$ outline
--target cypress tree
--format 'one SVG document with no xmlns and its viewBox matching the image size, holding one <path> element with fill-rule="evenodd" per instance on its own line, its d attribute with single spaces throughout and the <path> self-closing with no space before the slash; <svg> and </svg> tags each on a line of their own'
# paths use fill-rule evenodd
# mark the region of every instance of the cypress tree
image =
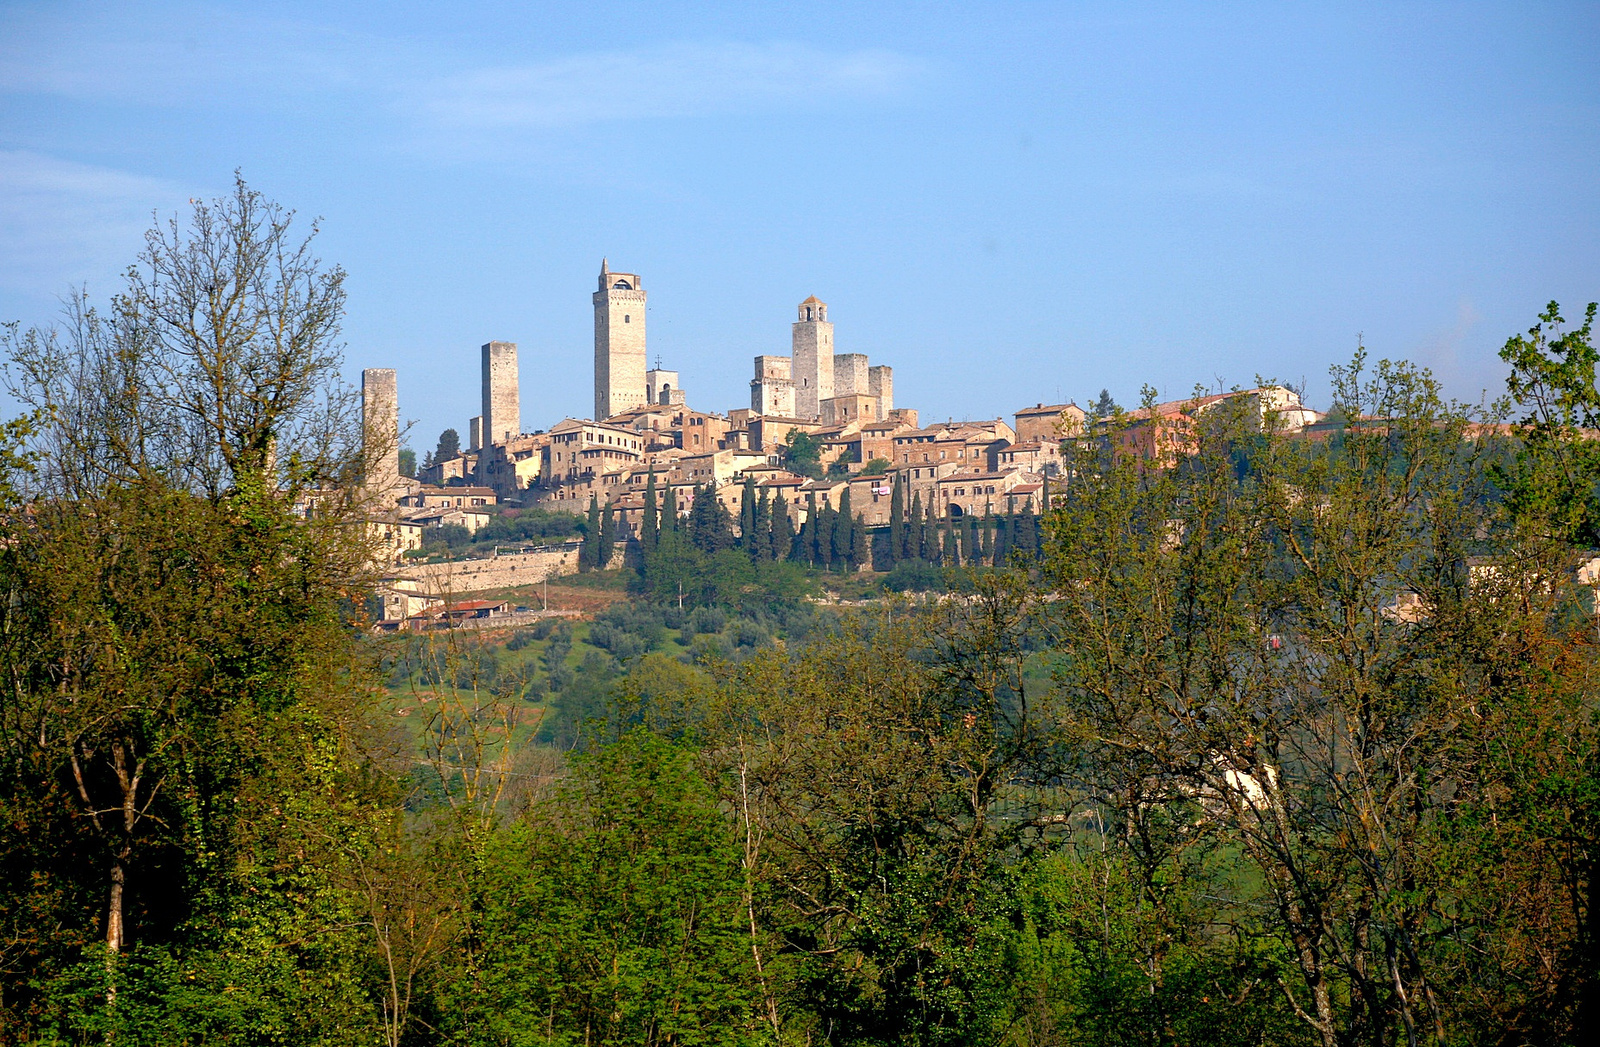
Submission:
<svg viewBox="0 0 1600 1047">
<path fill-rule="evenodd" d="M 901 556 L 905 540 L 905 523 L 904 518 L 905 508 L 901 478 L 897 475 L 894 481 L 889 512 L 890 516 L 889 534 L 885 562 L 878 566 L 884 570 L 890 569 Z"/>
<path fill-rule="evenodd" d="M 643 515 L 641 526 L 640 541 L 643 553 L 648 554 L 656 549 L 659 530 L 659 521 L 655 475 L 652 469 L 648 475 L 644 498 Z"/>
<path fill-rule="evenodd" d="M 1014 543 L 1014 499 L 1008 497 L 1006 513 L 998 518 L 994 555 L 995 565 L 1004 565 Z"/>
<path fill-rule="evenodd" d="M 711 551 L 707 543 L 709 532 L 706 519 L 706 505 L 704 499 L 700 497 L 700 486 L 695 484 L 693 497 L 690 503 L 685 524 L 685 533 L 691 545 L 703 551 Z"/>
<path fill-rule="evenodd" d="M 962 548 L 963 561 L 969 564 L 981 563 L 981 552 L 979 548 L 979 520 L 973 513 L 968 513 L 965 517 L 965 532 Z"/>
<path fill-rule="evenodd" d="M 596 494 L 591 493 L 591 500 L 586 516 L 586 527 L 583 541 L 580 547 L 579 564 L 580 571 L 586 572 L 597 567 L 599 562 L 600 532 L 601 516 Z"/>
<path fill-rule="evenodd" d="M 771 509 L 767 491 L 762 489 L 755 504 L 751 532 L 745 543 L 753 562 L 761 562 L 772 559 Z"/>
<path fill-rule="evenodd" d="M 819 551 L 818 534 L 822 523 L 818 510 L 815 492 L 808 492 L 807 513 L 806 521 L 801 530 L 804 561 L 814 566 L 819 562 Z"/>
<path fill-rule="evenodd" d="M 705 488 L 704 498 L 708 504 L 705 519 L 707 530 L 708 545 L 707 552 L 714 552 L 737 548 L 738 540 L 734 533 L 734 524 L 730 513 L 716 496 L 714 482 L 708 482 Z"/>
<path fill-rule="evenodd" d="M 786 499 L 780 490 L 777 496 L 772 510 L 771 555 L 774 560 L 788 560 L 794 558 L 794 530 Z"/>
<path fill-rule="evenodd" d="M 602 514 L 600 526 L 600 542 L 598 552 L 598 567 L 603 568 L 607 567 L 613 558 L 616 532 L 615 517 L 612 503 L 608 500 Z"/>
<path fill-rule="evenodd" d="M 857 515 L 851 522 L 851 543 L 849 557 L 850 567 L 854 570 L 858 570 L 870 561 L 870 535 L 861 516 Z"/>
<path fill-rule="evenodd" d="M 992 504 L 986 504 L 985 513 L 980 529 L 978 555 L 981 562 L 993 563 L 994 543 L 994 519 Z"/>
<path fill-rule="evenodd" d="M 754 558 L 756 523 L 756 498 L 754 477 L 747 474 L 741 495 L 739 534 L 738 539 L 741 548 Z"/>
<path fill-rule="evenodd" d="M 850 487 L 846 485 L 842 493 L 835 520 L 834 537 L 831 560 L 836 567 L 842 569 L 848 566 L 851 560 L 855 544 L 854 529 L 854 518 L 852 511 Z"/>
<path fill-rule="evenodd" d="M 907 560 L 927 560 L 928 556 L 922 547 L 922 530 L 924 523 L 922 517 L 922 493 L 916 493 L 910 497 L 910 519 L 906 521 L 906 545 L 903 550 Z"/>
<path fill-rule="evenodd" d="M 675 490 L 669 483 L 666 488 L 664 496 L 660 524 L 660 529 L 662 533 L 679 531 L 680 523 L 676 502 Z"/>
<path fill-rule="evenodd" d="M 1038 536 L 1037 527 L 1031 500 L 1025 503 L 1016 522 L 1015 544 L 1018 549 L 1027 557 L 1035 557 L 1038 552 Z"/>
<path fill-rule="evenodd" d="M 930 501 L 926 508 L 922 537 L 923 557 L 927 562 L 935 566 L 941 565 L 943 560 L 938 516 L 935 511 L 936 493 L 930 491 Z"/>
</svg>

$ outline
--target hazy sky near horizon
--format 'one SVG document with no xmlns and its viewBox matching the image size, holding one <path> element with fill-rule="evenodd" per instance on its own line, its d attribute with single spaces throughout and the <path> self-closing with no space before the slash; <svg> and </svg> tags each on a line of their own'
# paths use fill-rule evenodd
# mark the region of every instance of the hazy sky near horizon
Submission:
<svg viewBox="0 0 1600 1047">
<path fill-rule="evenodd" d="M 0 3 L 0 320 L 48 323 L 71 285 L 108 297 L 152 220 L 228 190 L 234 168 L 268 195 L 324 223 L 318 253 L 348 269 L 347 368 L 394 366 L 418 452 L 479 411 L 478 345 L 493 338 L 520 344 L 525 429 L 592 409 L 592 293 L 601 258 L 644 277 L 651 356 L 680 371 L 692 405 L 717 411 L 747 405 L 752 355 L 787 352 L 795 304 L 812 293 L 829 302 L 838 347 L 895 367 L 896 401 L 934 419 L 1007 415 L 1026 403 L 1091 397 L 1104 387 L 1129 405 L 1145 382 L 1174 398 L 1195 387 L 1306 379 L 1313 403 L 1324 406 L 1328 364 L 1347 360 L 1360 334 L 1372 354 L 1427 363 L 1461 399 L 1500 391 L 1499 346 L 1554 297 L 1572 318 L 1600 294 L 1600 4 L 715 4 Z"/>
</svg>

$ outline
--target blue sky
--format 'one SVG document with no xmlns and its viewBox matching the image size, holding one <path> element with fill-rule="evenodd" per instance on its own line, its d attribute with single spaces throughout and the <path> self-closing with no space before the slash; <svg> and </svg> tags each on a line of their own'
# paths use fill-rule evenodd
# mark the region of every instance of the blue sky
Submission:
<svg viewBox="0 0 1600 1047">
<path fill-rule="evenodd" d="M 752 355 L 786 351 L 794 304 L 813 293 L 829 302 L 838 347 L 895 366 L 897 402 L 933 419 L 1005 415 L 1025 404 L 1111 392 L 1127 405 L 1147 382 L 1169 395 L 1266 376 L 1307 384 L 1320 405 L 1329 363 L 1348 359 L 1359 332 L 1373 354 L 1425 362 L 1463 399 L 1501 385 L 1496 349 L 1554 297 L 1574 316 L 1600 289 L 1600 4 L 1228 5 L 1045 4 L 209 4 L 23 3 L 0 1 L 0 319 L 47 323 L 69 285 L 109 295 L 151 216 L 227 190 L 234 167 L 270 196 L 324 222 L 320 254 L 349 270 L 348 367 L 394 366 L 417 448 L 478 411 L 477 345 L 494 338 L 520 343 L 524 427 L 545 426 L 591 406 L 591 294 L 601 257 L 641 275 L 650 294 L 650 352 L 680 371 L 692 404 L 714 410 L 746 405 Z"/>
</svg>

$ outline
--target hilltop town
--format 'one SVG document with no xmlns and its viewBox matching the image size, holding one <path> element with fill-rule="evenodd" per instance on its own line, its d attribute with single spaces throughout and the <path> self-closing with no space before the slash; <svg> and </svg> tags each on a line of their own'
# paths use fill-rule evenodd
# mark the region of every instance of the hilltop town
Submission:
<svg viewBox="0 0 1600 1047">
<path fill-rule="evenodd" d="M 493 340 L 481 346 L 482 409 L 466 423 L 465 447 L 452 429 L 410 476 L 398 457 L 398 382 L 394 369 L 363 371 L 364 424 L 369 445 L 367 481 L 396 506 L 385 523 L 389 565 L 404 566 L 421 551 L 429 528 L 458 527 L 473 535 L 506 508 L 536 508 L 573 514 L 604 507 L 615 542 L 639 535 L 650 485 L 682 515 L 709 493 L 736 519 L 747 491 L 789 515 L 789 534 L 800 534 L 811 513 L 845 508 L 867 530 L 889 527 L 894 506 L 946 524 L 966 518 L 1040 512 L 1060 469 L 1062 437 L 1083 428 L 1089 415 L 1075 403 L 1033 403 L 1003 418 L 920 423 L 918 409 L 895 403 L 893 369 L 859 353 L 837 352 L 827 304 L 813 295 L 800 302 L 792 324 L 790 354 L 754 356 L 749 405 L 720 411 L 692 407 L 678 371 L 647 366 L 647 294 L 640 274 L 612 270 L 603 260 L 594 293 L 594 416 L 561 418 L 546 428 L 523 427 L 517 344 Z M 1116 437 L 1131 451 L 1164 462 L 1183 451 L 1184 419 L 1243 395 L 1284 431 L 1298 431 L 1320 420 L 1293 389 L 1274 386 L 1159 404 L 1128 413 Z M 455 591 L 471 591 L 578 569 L 577 541 L 501 557 L 496 569 L 457 567 L 452 573 Z M 397 614 L 415 601 L 396 601 Z"/>
</svg>

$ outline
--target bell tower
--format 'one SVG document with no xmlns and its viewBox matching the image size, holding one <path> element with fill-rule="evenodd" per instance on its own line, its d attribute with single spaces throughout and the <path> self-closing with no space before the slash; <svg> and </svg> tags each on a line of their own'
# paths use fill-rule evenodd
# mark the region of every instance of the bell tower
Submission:
<svg viewBox="0 0 1600 1047">
<path fill-rule="evenodd" d="M 603 259 L 598 290 L 593 294 L 595 347 L 594 379 L 595 383 L 594 421 L 599 421 L 647 402 L 646 377 L 646 295 L 637 274 L 612 272 Z"/>
<path fill-rule="evenodd" d="M 833 324 L 827 320 L 827 305 L 813 295 L 799 304 L 797 321 L 792 325 L 792 375 L 796 416 L 806 421 L 821 417 L 821 402 L 834 397 L 834 357 Z"/>
</svg>

